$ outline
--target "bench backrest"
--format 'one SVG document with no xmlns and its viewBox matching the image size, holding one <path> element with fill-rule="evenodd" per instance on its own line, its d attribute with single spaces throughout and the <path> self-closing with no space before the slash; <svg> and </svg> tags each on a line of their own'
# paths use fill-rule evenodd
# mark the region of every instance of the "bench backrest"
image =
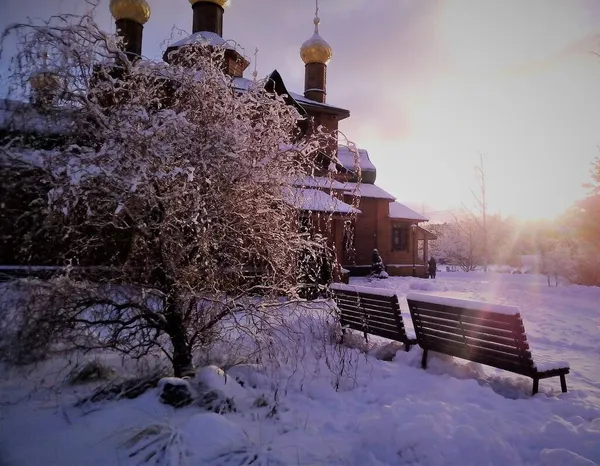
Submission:
<svg viewBox="0 0 600 466">
<path fill-rule="evenodd" d="M 399 303 L 396 294 L 387 290 L 375 290 L 370 288 L 334 283 L 330 288 L 333 292 L 334 298 L 340 311 L 340 319 L 342 326 L 346 326 L 352 329 L 402 342 L 406 341 L 407 337 L 400 311 Z"/>
<path fill-rule="evenodd" d="M 423 348 L 466 359 L 524 375 L 533 373 L 533 361 L 519 309 L 481 303 L 422 295 L 409 294 L 407 299 L 418 343 Z"/>
</svg>

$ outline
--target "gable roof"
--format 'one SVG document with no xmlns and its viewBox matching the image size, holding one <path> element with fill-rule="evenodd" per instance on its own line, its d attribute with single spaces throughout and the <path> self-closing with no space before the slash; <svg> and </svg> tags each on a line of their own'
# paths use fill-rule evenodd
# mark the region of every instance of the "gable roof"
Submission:
<svg viewBox="0 0 600 466">
<path fill-rule="evenodd" d="M 318 102 L 307 98 L 304 95 L 293 92 L 289 92 L 290 96 L 292 97 L 306 109 L 315 109 L 327 113 L 331 113 L 342 116 L 337 120 L 341 120 L 350 117 L 350 112 L 349 110 L 334 106 L 330 104 Z"/>
<path fill-rule="evenodd" d="M 428 221 L 428 219 L 422 215 L 406 206 L 398 202 L 393 202 L 389 204 L 389 217 L 392 219 L 403 219 L 421 221 Z"/>
<path fill-rule="evenodd" d="M 354 195 L 358 197 L 384 199 L 388 200 L 395 201 L 396 198 L 391 194 L 379 187 L 374 184 L 362 183 L 346 182 L 342 182 L 343 187 L 345 194 Z"/>
<path fill-rule="evenodd" d="M 361 213 L 360 210 L 318 189 L 300 188 L 292 187 L 289 192 L 289 202 L 295 207 L 301 210 L 308 211 L 334 213 L 346 214 Z"/>
</svg>

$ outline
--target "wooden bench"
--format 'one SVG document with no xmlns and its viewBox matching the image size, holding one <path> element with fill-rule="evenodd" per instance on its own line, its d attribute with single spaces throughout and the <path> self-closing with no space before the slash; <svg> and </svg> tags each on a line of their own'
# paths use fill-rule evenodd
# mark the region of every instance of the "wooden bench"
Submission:
<svg viewBox="0 0 600 466">
<path fill-rule="evenodd" d="M 407 336 L 400 310 L 398 299 L 394 291 L 335 283 L 330 286 L 335 301 L 340 312 L 339 317 L 343 332 L 348 328 L 363 332 L 365 338 L 368 342 L 368 334 L 378 336 L 403 343 L 407 352 L 416 343 L 416 339 Z"/>
<path fill-rule="evenodd" d="M 487 365 L 529 377 L 533 379 L 533 396 L 538 392 L 540 379 L 559 376 L 562 392 L 567 392 L 566 377 L 570 370 L 568 364 L 563 362 L 534 362 L 529 346 L 519 308 L 437 296 L 417 294 L 408 294 L 407 299 L 418 343 L 423 350 L 422 367 L 427 368 L 427 355 L 429 350 Z"/>
</svg>

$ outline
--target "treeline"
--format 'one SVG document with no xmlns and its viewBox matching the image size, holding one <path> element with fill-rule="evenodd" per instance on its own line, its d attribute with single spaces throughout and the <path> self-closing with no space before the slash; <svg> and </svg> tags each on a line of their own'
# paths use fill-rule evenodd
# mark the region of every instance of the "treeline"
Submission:
<svg viewBox="0 0 600 466">
<path fill-rule="evenodd" d="M 588 184 L 589 194 L 554 221 L 522 221 L 497 215 L 487 215 L 486 223 L 476 216 L 467 214 L 443 224 L 431 224 L 426 227 L 438 236 L 438 240 L 432 243 L 431 253 L 439 262 L 457 266 L 467 272 L 490 264 L 510 266 L 519 271 L 536 271 L 546 275 L 556 283 L 561 279 L 573 283 L 585 285 L 600 285 L 600 159 L 596 159 L 592 172 L 592 183 Z M 523 256 L 531 256 L 532 261 L 523 262 Z"/>
</svg>

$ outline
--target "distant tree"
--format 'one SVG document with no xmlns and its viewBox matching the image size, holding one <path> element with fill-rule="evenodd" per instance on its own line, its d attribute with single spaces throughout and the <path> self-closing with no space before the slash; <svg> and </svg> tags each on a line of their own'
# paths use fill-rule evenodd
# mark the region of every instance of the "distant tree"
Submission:
<svg viewBox="0 0 600 466">
<path fill-rule="evenodd" d="M 464 271 L 473 271 L 482 264 L 482 251 L 483 249 L 477 223 L 471 218 L 465 217 L 443 224 L 437 231 L 438 239 L 432 244 L 431 255 L 437 258 L 440 263 L 445 263 L 458 266 Z"/>
<path fill-rule="evenodd" d="M 475 168 L 476 176 L 478 184 L 478 192 L 471 190 L 475 203 L 475 210 L 463 205 L 464 208 L 479 230 L 481 237 L 480 241 L 482 250 L 481 257 L 484 272 L 487 272 L 490 258 L 489 247 L 488 213 L 487 204 L 487 196 L 486 179 L 483 161 L 483 155 L 479 153 L 480 157 L 480 162 Z"/>
<path fill-rule="evenodd" d="M 591 182 L 584 185 L 590 190 L 587 197 L 577 202 L 565 215 L 560 221 L 569 232 L 569 236 L 575 247 L 575 263 L 574 282 L 585 285 L 600 285 L 600 157 L 597 157 L 592 165 L 591 176 Z"/>
<path fill-rule="evenodd" d="M 170 357 L 176 377 L 193 373 L 193 348 L 207 344 L 218 323 L 237 309 L 241 301 L 257 320 L 284 297 L 298 298 L 298 260 L 317 264 L 328 253 L 325 240 L 301 232 L 290 188 L 298 178 L 312 172 L 315 152 L 331 143 L 327 134 L 317 129 L 309 136 L 298 140 L 299 112 L 259 84 L 241 93 L 221 68 L 225 50 L 196 43 L 173 52 L 174 65 L 148 60 L 130 61 L 115 37 L 102 31 L 90 15 L 56 17 L 46 23 L 13 25 L 3 36 L 16 35 L 19 46 L 10 77 L 10 89 L 28 93 L 30 76 L 51 76 L 53 85 L 47 88 L 57 98 L 35 99 L 38 114 L 48 119 L 68 115 L 68 130 L 52 149 L 36 148 L 20 137 L 5 139 L 0 150 L 0 162 L 6 182 L 27 190 L 36 198 L 27 204 L 30 214 L 43 220 L 26 222 L 11 233 L 3 232 L 4 238 L 19 246 L 25 259 L 36 247 L 37 229 L 43 228 L 69 248 L 60 252 L 59 260 L 77 265 L 104 265 L 91 276 L 76 268 L 56 280 L 31 284 L 33 292 L 18 315 L 31 344 L 39 342 L 43 328 L 63 348 L 112 348 L 138 358 L 157 348 Z M 37 175 L 17 179 L 16 164 L 21 164 Z M 35 184 L 42 178 L 46 189 L 41 193 Z M 258 294 L 263 298 L 258 302 L 243 298 Z M 42 70 L 38 56 L 48 56 Z"/>
<path fill-rule="evenodd" d="M 561 237 L 557 235 L 554 238 L 548 237 L 544 239 L 540 250 L 541 254 L 541 273 L 547 277 L 548 286 L 552 286 L 552 281 L 554 281 L 554 285 L 558 286 L 560 277 L 570 282 L 574 280 L 575 266 L 575 252 L 569 243 L 568 238 Z"/>
</svg>

